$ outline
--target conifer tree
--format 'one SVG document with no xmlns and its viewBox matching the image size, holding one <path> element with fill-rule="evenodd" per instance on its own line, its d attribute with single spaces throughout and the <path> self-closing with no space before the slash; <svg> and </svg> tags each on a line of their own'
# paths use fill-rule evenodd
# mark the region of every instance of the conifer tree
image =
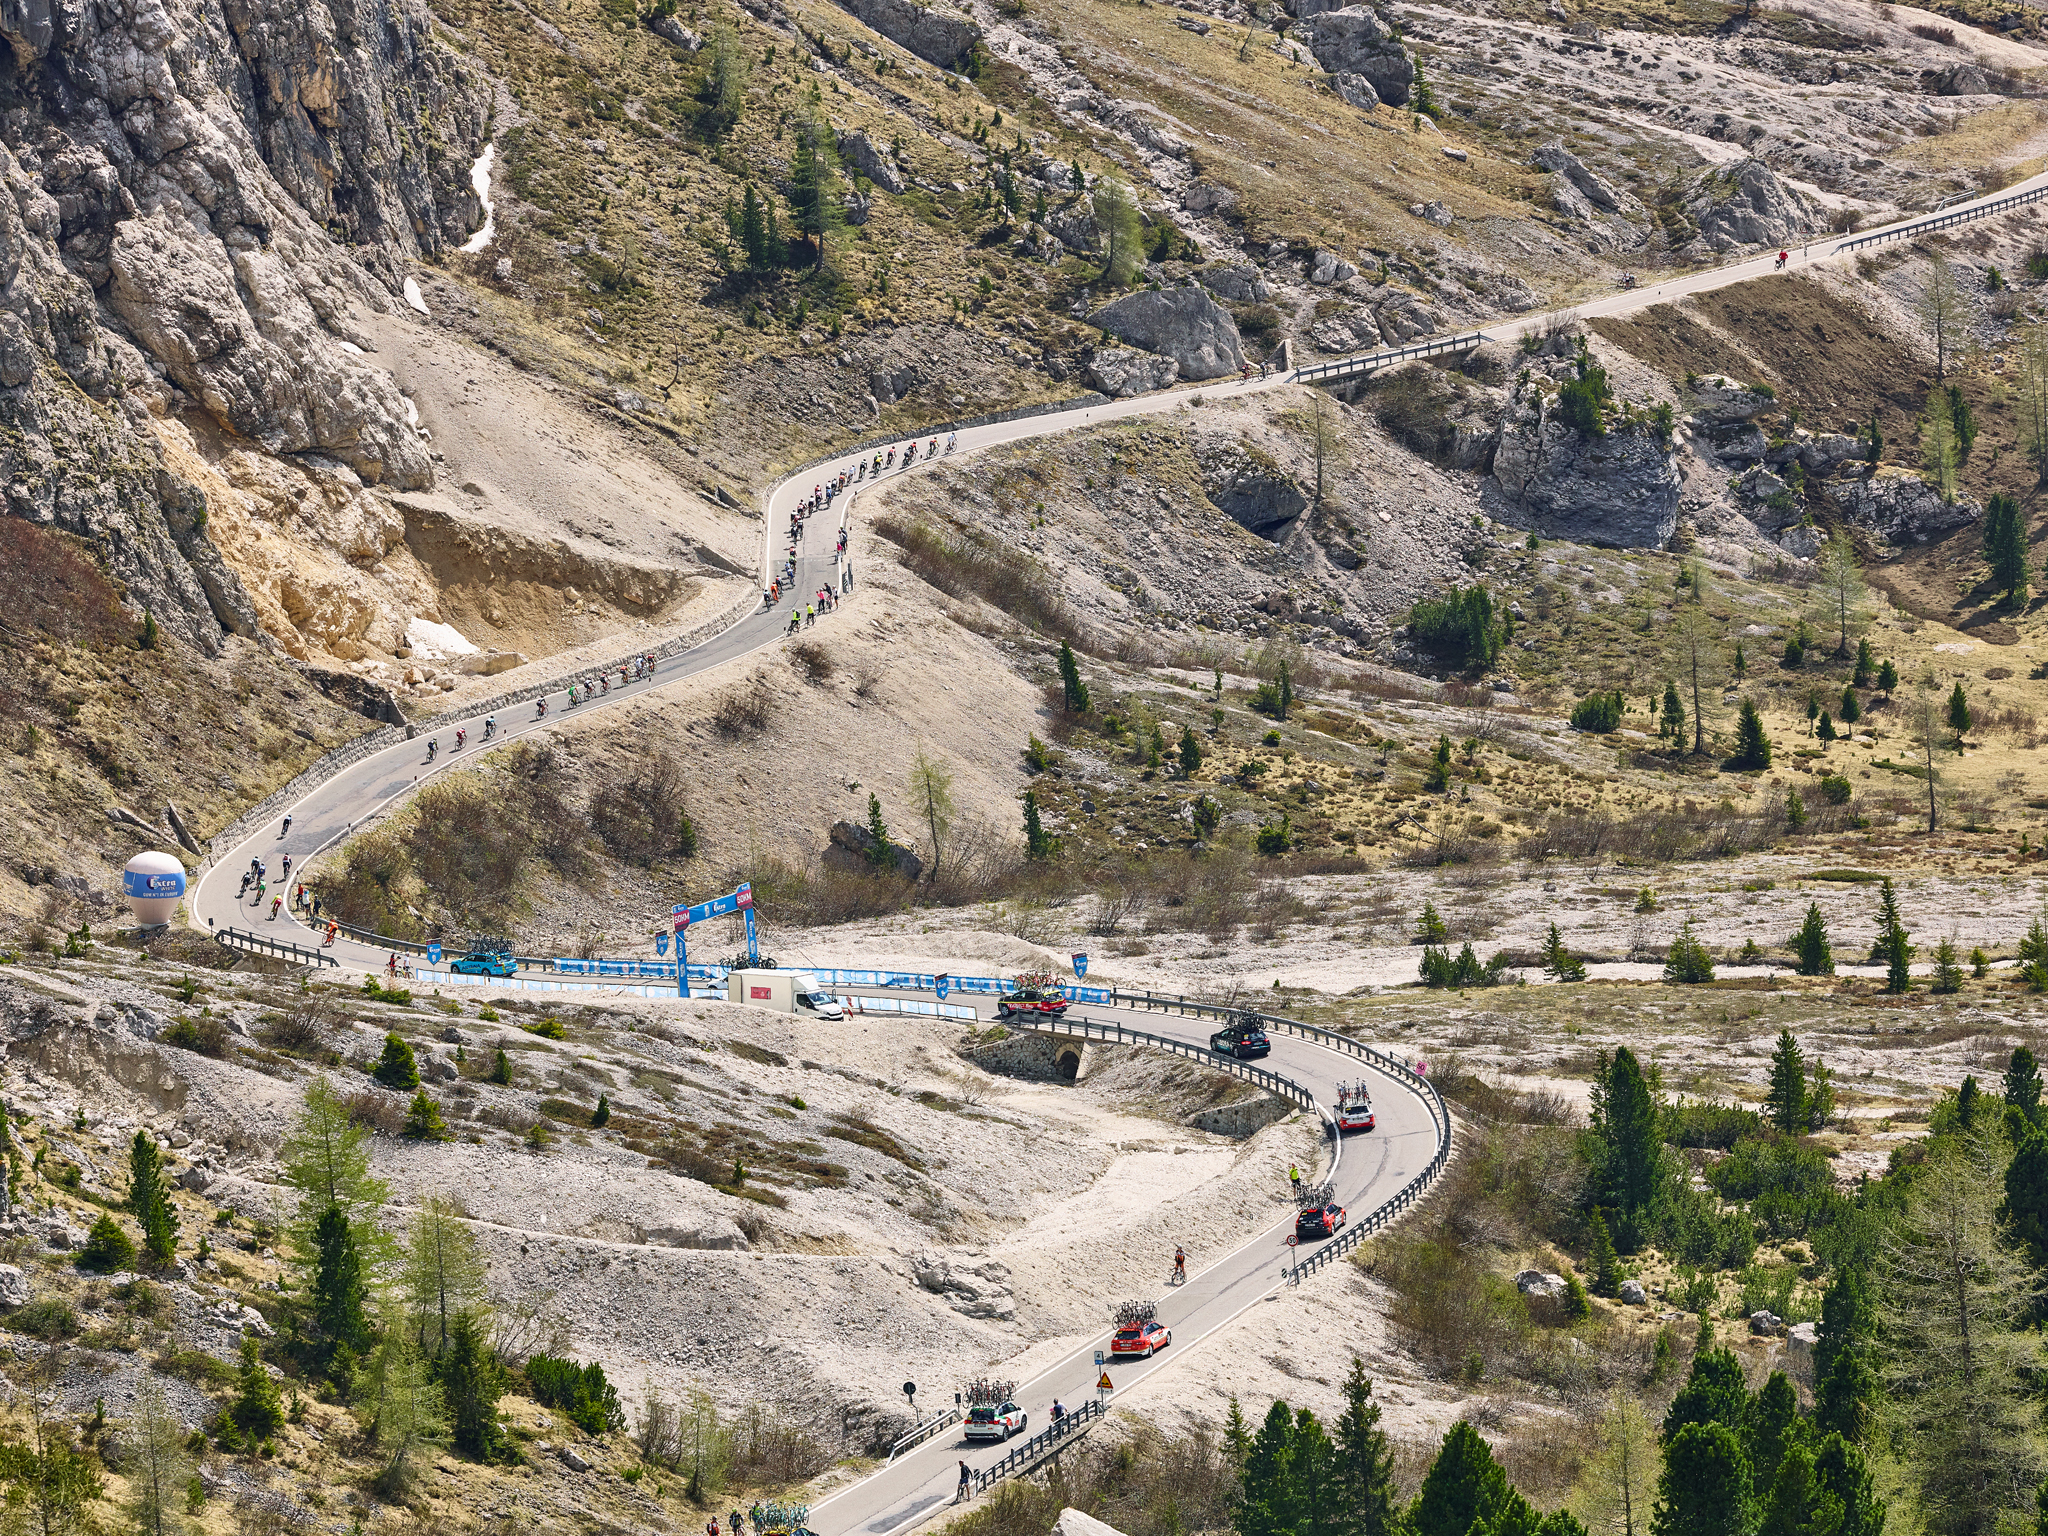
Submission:
<svg viewBox="0 0 2048 1536">
<path fill-rule="evenodd" d="M 1911 990 L 1910 963 L 1915 949 L 1903 924 L 1892 879 L 1886 877 L 1881 886 L 1878 934 L 1870 957 L 1873 963 L 1880 962 L 1887 964 L 1886 993 L 1902 995 Z"/>
<path fill-rule="evenodd" d="M 1587 976 L 1585 964 L 1573 956 L 1563 940 L 1557 925 L 1554 921 L 1549 926 L 1543 949 L 1542 970 L 1554 980 L 1560 982 L 1583 982 Z"/>
<path fill-rule="evenodd" d="M 1745 697 L 1741 703 L 1738 720 L 1735 751 L 1729 765 L 1741 771 L 1759 771 L 1771 767 L 1772 747 L 1754 702 Z"/>
<path fill-rule="evenodd" d="M 179 1223 L 164 1174 L 160 1149 L 147 1131 L 138 1129 L 131 1143 L 128 1207 L 138 1220 L 143 1236 L 142 1251 L 151 1264 L 160 1268 L 174 1261 Z"/>
<path fill-rule="evenodd" d="M 1788 943 L 1795 953 L 1797 974 L 1808 976 L 1832 975 L 1836 969 L 1824 918 L 1816 902 L 1810 902 L 1804 922 Z"/>
<path fill-rule="evenodd" d="M 1395 1536 L 1398 1527 L 1392 1453 L 1387 1435 L 1380 1430 L 1381 1408 L 1372 1396 L 1372 1383 L 1359 1356 L 1354 1354 L 1343 1385 L 1344 1407 L 1333 1434 L 1340 1507 L 1331 1536 Z"/>
</svg>

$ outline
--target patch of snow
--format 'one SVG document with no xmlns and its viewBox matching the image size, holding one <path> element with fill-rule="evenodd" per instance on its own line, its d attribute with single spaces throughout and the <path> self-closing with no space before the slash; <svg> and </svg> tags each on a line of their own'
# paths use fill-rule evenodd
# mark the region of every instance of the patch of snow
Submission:
<svg viewBox="0 0 2048 1536">
<path fill-rule="evenodd" d="M 342 339 L 338 344 L 343 351 L 351 355 L 360 356 L 364 355 L 364 349 L 352 342 Z"/>
<path fill-rule="evenodd" d="M 419 413 L 415 402 L 410 395 L 400 394 L 405 407 L 406 423 L 409 427 L 416 428 L 420 425 Z"/>
<path fill-rule="evenodd" d="M 491 172 L 495 151 L 495 144 L 487 143 L 473 166 L 470 177 L 473 189 L 484 207 L 486 217 L 483 224 L 459 249 L 466 254 L 480 252 L 490 243 L 494 235 L 494 204 L 491 198 Z"/>
<path fill-rule="evenodd" d="M 411 277 L 406 277 L 403 288 L 403 296 L 406 304 L 422 315 L 428 315 L 429 311 L 417 281 Z"/>
<path fill-rule="evenodd" d="M 480 650 L 453 627 L 416 616 L 409 620 L 407 628 L 407 642 L 414 654 L 425 659 L 475 654 Z"/>
</svg>

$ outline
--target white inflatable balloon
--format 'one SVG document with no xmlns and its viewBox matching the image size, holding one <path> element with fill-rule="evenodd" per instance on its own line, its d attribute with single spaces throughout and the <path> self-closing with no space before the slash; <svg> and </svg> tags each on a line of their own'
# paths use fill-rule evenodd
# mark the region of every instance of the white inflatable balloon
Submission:
<svg viewBox="0 0 2048 1536">
<path fill-rule="evenodd" d="M 164 852 L 150 851 L 136 855 L 124 867 L 123 887 L 139 924 L 144 927 L 160 926 L 170 922 L 185 895 L 187 882 L 183 863 L 174 856 Z"/>
</svg>

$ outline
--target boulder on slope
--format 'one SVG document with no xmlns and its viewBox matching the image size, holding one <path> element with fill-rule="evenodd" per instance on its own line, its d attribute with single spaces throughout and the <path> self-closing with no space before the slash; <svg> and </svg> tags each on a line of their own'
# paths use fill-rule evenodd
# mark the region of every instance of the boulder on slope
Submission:
<svg viewBox="0 0 2048 1536">
<path fill-rule="evenodd" d="M 1091 383 L 1105 394 L 1115 398 L 1123 398 L 1166 388 L 1178 378 L 1178 367 L 1173 358 L 1124 347 L 1096 348 L 1088 365 L 1088 376 Z"/>
<path fill-rule="evenodd" d="M 1302 24 L 1313 56 L 1326 72 L 1364 78 L 1371 85 L 1380 102 L 1393 107 L 1407 106 L 1415 74 L 1415 65 L 1388 25 L 1374 11 L 1364 6 L 1349 6 L 1316 14 Z"/>
<path fill-rule="evenodd" d="M 875 30 L 930 64 L 949 71 L 957 67 L 983 35 L 980 25 L 962 12 L 917 4 L 912 0 L 841 0 L 842 7 Z"/>
<path fill-rule="evenodd" d="M 1090 318 L 1090 322 L 1132 346 L 1173 359 L 1181 379 L 1199 382 L 1237 372 L 1243 364 L 1242 342 L 1233 319 L 1227 311 L 1198 286 L 1166 290 L 1140 290 L 1101 307 Z"/>
</svg>

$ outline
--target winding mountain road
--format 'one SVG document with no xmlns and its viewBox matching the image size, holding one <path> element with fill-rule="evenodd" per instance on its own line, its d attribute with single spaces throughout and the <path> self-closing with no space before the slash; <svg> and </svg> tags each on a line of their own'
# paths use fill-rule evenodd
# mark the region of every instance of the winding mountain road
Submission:
<svg viewBox="0 0 2048 1536">
<path fill-rule="evenodd" d="M 287 851 L 300 866 L 438 773 L 457 767 L 483 747 L 481 716 L 465 721 L 471 743 L 454 752 L 452 724 L 436 733 L 443 750 L 430 760 L 425 737 L 388 747 L 310 786 L 290 807 L 289 836 L 274 822 L 217 851 L 187 896 L 189 922 L 207 929 L 235 927 L 316 949 L 322 942 L 287 911 L 270 919 L 268 904 L 237 897 L 238 873 L 260 858 L 274 869 Z M 1379 1206 L 1431 1163 L 1442 1132 L 1422 1090 L 1333 1047 L 1276 1034 L 1268 1066 L 1330 1105 L 1339 1082 L 1368 1079 L 1379 1115 L 1379 1128 L 1333 1143 L 1331 1178 L 1338 1201 L 1359 1217 Z M 838 582 L 840 567 L 831 557 L 835 526 L 847 526 L 857 494 L 878 481 L 871 477 L 814 518 L 800 549 L 795 596 L 758 609 L 703 645 L 659 663 L 650 677 L 571 708 L 564 691 L 550 694 L 544 719 L 528 704 L 500 711 L 493 746 L 627 703 L 773 645 L 785 634 L 792 601 Z M 819 1503 L 811 1519 L 820 1536 L 899 1536 L 942 1508 L 954 1493 L 959 1461 L 981 1468 L 1003 1457 L 1005 1447 L 966 1448 L 955 1432 L 941 1435 Z M 1165 1360 L 1194 1347 L 1283 1283 L 1283 1266 L 1296 1257 L 1290 1215 L 1224 1255 L 1192 1255 L 1188 1282 L 1161 1292 L 1159 1316 L 1174 1332 Z M 957 449 L 939 461 L 1088 426 L 1188 408 L 1192 391 L 1182 390 L 959 429 Z M 1767 275 L 1776 268 L 1773 253 L 1716 269 L 1683 274 L 1555 312 L 1572 316 L 1617 315 Z M 1018 1388 L 1034 1432 L 1044 1427 L 1052 1400 L 1079 1407 L 1096 1388 L 1095 1350 L 1108 1348 L 1106 1331 Z M 792 473 L 764 495 L 764 571 L 791 510 L 820 483 L 872 450 Z M 1205 1046 L 1209 1020 L 1091 1007 L 1087 1016 Z M 385 952 L 343 938 L 325 950 L 345 968 L 369 973 L 383 969 Z M 1203 385 L 1199 392 L 1211 400 L 1235 399 L 1297 381 L 1288 375 Z M 2045 173 L 2017 186 L 1942 212 L 1944 218 L 1965 217 L 2048 185 Z M 1507 341 L 1547 327 L 1552 313 L 1504 320 L 1476 334 Z M 1797 248 L 1789 263 L 1794 270 L 1840 257 L 1842 241 L 1831 237 L 1819 253 Z M 1154 1366 L 1134 1360 L 1109 1368 L 1118 1391 L 1142 1381 Z M 1405 346 L 1344 361 L 1364 370 L 1401 361 L 1419 349 Z M 1160 1254 L 1163 1279 L 1171 1254 Z"/>
</svg>

